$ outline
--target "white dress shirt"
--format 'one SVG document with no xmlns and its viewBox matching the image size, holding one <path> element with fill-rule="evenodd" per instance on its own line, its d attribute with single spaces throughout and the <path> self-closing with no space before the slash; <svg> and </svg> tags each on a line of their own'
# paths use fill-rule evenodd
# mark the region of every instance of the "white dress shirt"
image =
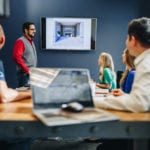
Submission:
<svg viewBox="0 0 150 150">
<path fill-rule="evenodd" d="M 141 112 L 150 111 L 150 49 L 148 49 L 137 57 L 135 60 L 136 73 L 135 76 L 133 85 L 130 94 L 125 94 L 121 96 L 116 97 L 112 95 L 110 95 L 106 97 L 96 97 L 95 99 L 95 103 L 96 107 L 108 109 L 112 109 L 128 111 L 135 112 Z"/>
</svg>

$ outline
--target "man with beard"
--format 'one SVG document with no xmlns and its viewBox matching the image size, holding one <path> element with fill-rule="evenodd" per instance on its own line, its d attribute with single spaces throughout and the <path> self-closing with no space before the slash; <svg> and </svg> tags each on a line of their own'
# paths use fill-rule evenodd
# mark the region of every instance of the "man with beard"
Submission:
<svg viewBox="0 0 150 150">
<path fill-rule="evenodd" d="M 13 58 L 17 65 L 17 74 L 19 87 L 26 86 L 29 84 L 29 71 L 31 67 L 36 67 L 37 65 L 37 57 L 35 45 L 33 41 L 33 39 L 35 35 L 36 30 L 35 25 L 33 22 L 25 22 L 22 27 L 23 33 L 23 35 L 19 38 L 16 41 L 14 45 L 13 52 Z"/>
</svg>

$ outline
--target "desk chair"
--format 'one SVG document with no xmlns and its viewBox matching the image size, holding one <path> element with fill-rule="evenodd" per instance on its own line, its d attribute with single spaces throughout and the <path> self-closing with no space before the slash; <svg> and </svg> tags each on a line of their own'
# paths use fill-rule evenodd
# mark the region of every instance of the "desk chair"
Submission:
<svg viewBox="0 0 150 150">
<path fill-rule="evenodd" d="M 123 71 L 118 70 L 117 73 L 117 79 L 116 80 L 117 84 L 117 88 L 120 88 L 120 84 L 119 83 L 123 73 Z"/>
</svg>

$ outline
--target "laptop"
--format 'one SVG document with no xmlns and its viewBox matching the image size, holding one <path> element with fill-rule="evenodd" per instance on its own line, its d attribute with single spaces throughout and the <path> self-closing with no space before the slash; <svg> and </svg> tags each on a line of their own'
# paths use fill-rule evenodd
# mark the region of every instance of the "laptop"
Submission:
<svg viewBox="0 0 150 150">
<path fill-rule="evenodd" d="M 91 122 L 105 121 L 112 120 L 116 120 L 120 119 L 116 116 L 112 114 L 106 112 L 106 111 L 94 108 L 92 93 L 90 85 L 90 74 L 88 69 L 68 68 L 32 68 L 30 71 L 30 82 L 32 93 L 33 108 L 33 112 L 45 125 L 50 126 L 65 125 L 82 123 Z M 77 112 L 79 113 L 65 111 L 62 109 L 62 105 L 70 103 L 71 102 L 76 102 L 80 103 L 84 106 L 84 110 L 81 112 Z"/>
</svg>

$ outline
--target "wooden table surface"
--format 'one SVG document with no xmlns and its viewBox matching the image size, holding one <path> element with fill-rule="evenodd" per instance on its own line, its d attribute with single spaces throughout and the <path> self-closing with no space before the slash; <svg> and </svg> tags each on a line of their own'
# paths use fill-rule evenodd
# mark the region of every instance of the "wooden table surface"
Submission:
<svg viewBox="0 0 150 150">
<path fill-rule="evenodd" d="M 23 120 L 34 121 L 38 119 L 33 115 L 32 110 L 32 100 L 30 99 L 26 99 L 28 100 L 24 100 L 8 103 L 0 103 L 0 121 L 9 120 L 7 121 L 14 120 Z M 120 121 L 135 121 L 146 122 L 150 122 L 150 112 L 139 113 L 135 113 L 129 112 L 120 111 L 106 110 L 120 117 Z"/>
</svg>

